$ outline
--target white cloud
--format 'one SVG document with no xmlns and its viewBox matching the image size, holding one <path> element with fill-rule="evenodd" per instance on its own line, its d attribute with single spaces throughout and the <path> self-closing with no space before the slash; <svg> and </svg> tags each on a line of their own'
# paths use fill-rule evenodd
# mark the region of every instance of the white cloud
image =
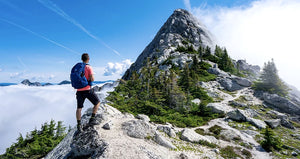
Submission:
<svg viewBox="0 0 300 159">
<path fill-rule="evenodd" d="M 183 0 L 184 2 L 185 8 L 190 11 L 192 10 L 190 2 L 190 0 Z"/>
<path fill-rule="evenodd" d="M 2 69 L 0 67 L 0 72 L 2 72 Z"/>
<path fill-rule="evenodd" d="M 121 62 L 122 63 L 117 62 L 113 63 L 114 62 L 109 62 L 106 67 L 105 69 L 104 76 L 106 76 L 119 75 L 119 76 L 123 75 L 125 71 L 129 68 L 132 63 L 131 60 L 127 59 Z"/>
<path fill-rule="evenodd" d="M 195 7 L 192 8 L 192 12 L 200 19 L 217 38 L 221 46 L 225 46 L 234 59 L 246 59 L 249 63 L 263 66 L 263 63 L 274 58 L 276 64 L 279 71 L 279 75 L 287 82 L 300 88 L 300 75 L 297 73 L 300 69 L 299 59 L 300 55 L 298 45 L 298 39 L 300 36 L 300 21 L 298 20 L 300 16 L 300 1 L 292 0 L 259 0 L 251 3 L 250 5 L 230 8 L 218 7 L 213 8 Z"/>
<path fill-rule="evenodd" d="M 56 86 L 38 87 L 30 87 L 22 85 L 17 85 L 15 86 L 0 87 L 0 109 L 1 107 L 0 116 L 0 154 L 4 153 L 5 149 L 10 146 L 12 142 L 16 142 L 16 138 L 17 138 L 20 132 L 25 136 L 27 132 L 31 131 L 35 128 L 40 129 L 41 124 L 52 119 L 56 121 L 63 121 L 65 126 L 72 125 L 70 126 L 75 126 L 76 122 L 75 114 L 76 106 L 75 90 L 69 85 Z M 83 112 L 88 108 L 92 107 L 92 104 L 87 100 Z"/>
</svg>

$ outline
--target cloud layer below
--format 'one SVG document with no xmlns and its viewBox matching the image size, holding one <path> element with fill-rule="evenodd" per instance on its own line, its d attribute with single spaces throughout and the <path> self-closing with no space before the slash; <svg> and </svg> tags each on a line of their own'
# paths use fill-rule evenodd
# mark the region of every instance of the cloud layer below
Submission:
<svg viewBox="0 0 300 159">
<path fill-rule="evenodd" d="M 0 154 L 4 153 L 6 148 L 10 146 L 12 142 L 16 142 L 16 138 L 18 137 L 20 132 L 24 136 L 26 136 L 26 132 L 32 131 L 35 127 L 39 129 L 43 123 L 52 119 L 56 121 L 63 121 L 63 124 L 68 127 L 69 125 L 74 126 L 76 123 L 75 115 L 76 107 L 75 90 L 69 85 L 56 86 L 38 87 L 30 87 L 22 85 L 16 85 L 14 86 L 0 87 L 0 109 L 1 107 L 0 116 Z M 83 112 L 92 105 L 89 101 L 85 101 L 85 106 Z"/>
<path fill-rule="evenodd" d="M 300 63 L 299 65 L 300 54 L 298 46 L 298 39 L 300 36 L 300 21 L 298 20 L 300 16 L 300 1 L 292 0 L 260 0 L 252 2 L 250 5 L 230 8 L 220 7 L 210 7 L 204 6 L 197 7 L 188 5 L 190 4 L 184 0 L 187 8 L 192 8 L 192 13 L 199 18 L 216 37 L 220 45 L 226 47 L 233 59 L 246 59 L 249 63 L 263 66 L 264 62 L 270 61 L 273 57 L 278 68 L 280 77 L 287 82 L 296 86 L 299 90 L 300 86 L 299 82 L 300 80 L 300 75 L 297 73 L 300 69 Z"/>
</svg>

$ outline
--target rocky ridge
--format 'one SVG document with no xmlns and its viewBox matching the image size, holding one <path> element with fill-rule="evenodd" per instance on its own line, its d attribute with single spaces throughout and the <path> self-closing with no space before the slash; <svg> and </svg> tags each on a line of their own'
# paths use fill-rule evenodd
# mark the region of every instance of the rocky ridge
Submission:
<svg viewBox="0 0 300 159">
<path fill-rule="evenodd" d="M 191 60 L 191 58 L 185 55 L 180 54 L 180 53 L 175 51 L 178 46 L 182 46 L 187 42 L 192 44 L 194 48 L 198 48 L 200 46 L 206 47 L 207 46 L 214 48 L 215 42 L 213 35 L 207 30 L 205 26 L 198 21 L 192 14 L 185 10 L 181 9 L 174 10 L 174 12 L 160 29 L 152 41 L 144 50 L 137 59 L 126 72 L 123 77 L 124 80 L 128 79 L 133 71 L 139 71 L 142 66 L 144 66 L 147 59 L 149 57 L 151 61 L 156 60 L 158 64 L 161 64 L 171 56 L 174 57 L 173 61 L 178 65 L 183 66 L 184 63 Z M 169 69 L 162 65 L 160 69 Z"/>
<path fill-rule="evenodd" d="M 59 145 L 44 158 L 152 158 L 225 158 L 222 152 L 232 145 L 235 152 L 242 158 L 259 158 L 266 159 L 279 157 L 266 152 L 259 143 L 262 139 L 261 130 L 268 125 L 277 133 L 282 135 L 284 146 L 289 148 L 280 153 L 287 156 L 294 157 L 300 155 L 299 146 L 300 142 L 299 135 L 299 102 L 278 96 L 261 92 L 255 92 L 251 87 L 253 81 L 258 77 L 260 68 L 246 63 L 244 60 L 239 60 L 234 64 L 242 70 L 250 72 L 253 75 L 246 78 L 235 76 L 219 69 L 217 64 L 209 61 L 204 61 L 212 65 L 207 71 L 217 76 L 216 80 L 207 82 L 199 82 L 200 85 L 214 101 L 206 106 L 212 111 L 219 114 L 223 114 L 224 117 L 215 119 L 202 126 L 193 128 L 180 128 L 168 123 L 164 124 L 159 124 L 151 122 L 148 116 L 141 114 L 137 116 L 127 113 L 122 113 L 118 110 L 110 106 L 110 102 L 105 100 L 108 94 L 107 91 L 112 91 L 118 84 L 118 82 L 106 84 L 100 87 L 96 85 L 93 89 L 102 101 L 104 101 L 98 111 L 97 120 L 100 123 L 92 128 L 86 127 L 85 132 L 81 135 L 75 134 L 75 127 Z M 123 79 L 127 79 L 132 71 L 138 71 L 144 64 L 145 59 L 149 57 L 151 61 L 155 61 L 159 69 L 166 72 L 171 68 L 163 62 L 169 59 L 173 65 L 181 67 L 193 58 L 188 54 L 183 54 L 176 51 L 176 46 L 183 45 L 184 41 L 188 41 L 196 48 L 200 46 L 214 46 L 212 38 L 206 30 L 185 10 L 179 9 L 170 17 L 153 40 L 146 48 L 137 60 L 125 74 Z M 82 123 L 86 124 L 91 114 L 91 108 L 83 116 Z M 201 103 L 201 99 L 193 99 L 192 101 L 196 103 Z"/>
</svg>

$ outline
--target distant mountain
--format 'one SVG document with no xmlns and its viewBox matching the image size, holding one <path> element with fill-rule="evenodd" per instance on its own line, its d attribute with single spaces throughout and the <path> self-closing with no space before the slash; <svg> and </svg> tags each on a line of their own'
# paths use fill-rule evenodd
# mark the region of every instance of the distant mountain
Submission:
<svg viewBox="0 0 300 159">
<path fill-rule="evenodd" d="M 58 84 L 58 85 L 71 84 L 71 82 L 66 80 L 63 81 Z"/>
<path fill-rule="evenodd" d="M 37 82 L 33 82 L 33 83 L 29 81 L 31 80 L 26 79 L 21 82 L 21 83 L 28 86 L 42 86 L 41 83 Z"/>
</svg>

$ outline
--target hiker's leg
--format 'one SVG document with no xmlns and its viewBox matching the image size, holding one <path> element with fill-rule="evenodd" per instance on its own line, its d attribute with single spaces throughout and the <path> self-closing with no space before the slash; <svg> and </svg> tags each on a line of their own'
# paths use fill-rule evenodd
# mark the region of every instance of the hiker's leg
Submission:
<svg viewBox="0 0 300 159">
<path fill-rule="evenodd" d="M 96 114 L 98 109 L 100 105 L 100 102 L 97 103 L 99 104 L 94 105 L 93 110 L 93 114 Z"/>
<path fill-rule="evenodd" d="M 82 108 L 77 108 L 76 113 L 76 117 L 77 121 L 80 121 L 81 119 L 81 112 Z"/>
</svg>

